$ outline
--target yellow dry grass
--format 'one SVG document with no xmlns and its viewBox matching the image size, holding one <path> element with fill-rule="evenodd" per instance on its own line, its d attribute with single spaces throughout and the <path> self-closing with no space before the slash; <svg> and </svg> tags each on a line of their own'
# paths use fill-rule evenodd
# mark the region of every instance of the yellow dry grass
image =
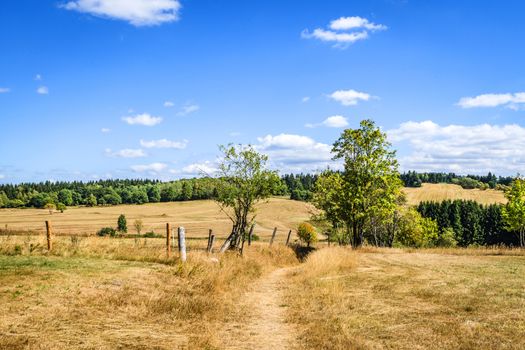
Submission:
<svg viewBox="0 0 525 350">
<path fill-rule="evenodd" d="M 463 189 L 461 186 L 452 184 L 435 184 L 425 183 L 419 188 L 403 188 L 407 198 L 408 205 L 416 205 L 423 201 L 433 201 L 440 202 L 444 200 L 454 200 L 459 199 L 476 201 L 482 204 L 506 203 L 506 200 L 502 191 L 499 191 L 490 189 L 486 190 L 472 189 Z"/>
<path fill-rule="evenodd" d="M 221 325 L 232 319 L 241 320 L 244 315 L 236 310 L 237 297 L 256 279 L 278 267 L 295 264 L 297 260 L 291 250 L 279 244 L 270 248 L 265 244 L 256 244 L 246 250 L 242 258 L 233 253 L 209 256 L 202 252 L 190 249 L 187 262 L 181 265 L 176 257 L 169 259 L 165 258 L 162 239 L 135 240 L 86 237 L 75 243 L 70 237 L 58 237 L 52 253 L 48 256 L 40 246 L 42 239 L 36 236 L 0 237 L 0 349 L 200 349 L 221 347 L 216 331 Z"/>
<path fill-rule="evenodd" d="M 313 253 L 305 263 L 291 275 L 287 301 L 291 306 L 288 321 L 299 324 L 302 328 L 297 349 L 525 349 L 525 292 L 523 278 L 525 274 L 525 250 L 512 250 L 508 256 L 503 250 L 498 251 L 499 256 L 487 255 L 487 250 L 480 250 L 478 256 L 475 250 L 456 250 L 453 254 L 438 254 L 433 250 L 410 253 L 402 250 L 382 249 L 367 249 L 359 251 L 337 248 L 326 248 Z"/>
<path fill-rule="evenodd" d="M 58 212 L 51 214 L 46 209 L 0 209 L 0 227 L 15 230 L 44 232 L 44 221 L 49 220 L 53 223 L 53 232 L 60 234 L 83 234 L 93 235 L 102 227 L 116 227 L 117 219 L 120 214 L 126 215 L 129 233 L 136 233 L 132 223 L 137 219 L 142 219 L 144 226 L 142 232 L 153 231 L 159 234 L 165 234 L 165 223 L 171 223 L 173 227 L 184 226 L 188 237 L 207 237 L 209 229 L 213 229 L 218 237 L 223 237 L 228 235 L 231 229 L 231 221 L 220 211 L 218 206 L 211 200 L 162 203 L 153 203 L 142 205 L 128 205 L 101 207 L 89 207 L 69 208 L 63 213 Z M 279 231 L 278 239 L 283 240 L 289 229 L 295 229 L 300 222 L 308 220 L 314 210 L 313 206 L 307 203 L 280 198 L 272 198 L 268 202 L 260 204 L 258 208 L 256 234 L 260 236 L 268 237 L 272 232 L 273 228 L 277 227 Z"/>
</svg>

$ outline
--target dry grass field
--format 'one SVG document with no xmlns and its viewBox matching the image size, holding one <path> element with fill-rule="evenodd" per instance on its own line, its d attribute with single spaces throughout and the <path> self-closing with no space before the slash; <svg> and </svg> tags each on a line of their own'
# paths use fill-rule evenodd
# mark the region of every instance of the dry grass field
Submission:
<svg viewBox="0 0 525 350">
<path fill-rule="evenodd" d="M 188 237 L 207 237 L 210 228 L 220 237 L 226 237 L 231 229 L 231 221 L 220 211 L 218 206 L 211 200 L 198 201 L 161 203 L 153 203 L 142 205 L 128 205 L 101 207 L 89 207 L 69 208 L 63 213 L 56 212 L 51 214 L 46 209 L 0 209 L 0 228 L 7 228 L 15 230 L 43 232 L 45 220 L 50 220 L 53 225 L 53 231 L 58 234 L 73 234 L 94 235 L 100 228 L 108 226 L 116 227 L 117 218 L 121 213 L 126 215 L 129 233 L 135 233 L 132 223 L 137 219 L 141 219 L 144 224 L 142 233 L 152 230 L 157 233 L 164 234 L 166 222 L 170 222 L 174 226 L 185 226 Z M 260 204 L 257 219 L 256 234 L 263 237 L 271 235 L 273 228 L 277 227 L 280 233 L 294 228 L 301 222 L 309 219 L 314 209 L 310 204 L 281 198 L 272 198 L 269 202 Z M 277 239 L 283 239 L 284 234 L 280 234 Z"/>
<path fill-rule="evenodd" d="M 439 202 L 445 200 L 453 200 L 457 199 L 472 200 L 476 201 L 482 204 L 505 203 L 507 202 L 502 191 L 493 190 L 465 189 L 458 185 L 450 184 L 435 184 L 425 183 L 419 188 L 404 188 L 404 192 L 406 193 L 408 205 L 416 205 L 423 201 L 435 201 Z"/>
</svg>

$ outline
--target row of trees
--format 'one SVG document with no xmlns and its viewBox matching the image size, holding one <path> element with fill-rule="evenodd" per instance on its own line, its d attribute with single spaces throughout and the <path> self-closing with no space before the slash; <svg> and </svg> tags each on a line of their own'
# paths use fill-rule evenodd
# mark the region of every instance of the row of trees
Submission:
<svg viewBox="0 0 525 350">
<path fill-rule="evenodd" d="M 504 177 L 500 176 L 498 177 L 490 172 L 486 175 L 468 175 L 464 176 L 453 173 L 427 172 L 419 173 L 415 171 L 409 171 L 400 175 L 401 179 L 405 187 L 420 187 L 424 183 L 445 183 L 456 184 L 468 189 L 476 188 L 485 189 L 489 188 L 493 189 L 497 188 L 504 189 L 512 183 L 514 177 Z"/>
</svg>

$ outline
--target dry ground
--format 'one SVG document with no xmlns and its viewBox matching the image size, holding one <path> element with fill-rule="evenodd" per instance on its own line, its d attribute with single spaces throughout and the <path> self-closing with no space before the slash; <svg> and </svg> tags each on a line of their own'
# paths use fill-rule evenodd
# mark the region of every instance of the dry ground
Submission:
<svg viewBox="0 0 525 350">
<path fill-rule="evenodd" d="M 406 192 L 408 204 L 416 205 L 423 201 L 437 201 L 461 199 L 468 200 L 473 200 L 483 204 L 506 203 L 506 200 L 502 191 L 493 190 L 465 189 L 458 185 L 450 184 L 435 184 L 425 183 L 419 188 L 404 188 L 405 194 Z"/>
<path fill-rule="evenodd" d="M 43 233 L 45 220 L 52 220 L 54 232 L 64 234 L 93 234 L 101 228 L 107 226 L 115 227 L 119 214 L 126 214 L 129 232 L 134 234 L 133 221 L 137 219 L 143 220 L 144 226 L 142 233 L 152 230 L 160 234 L 164 234 L 166 222 L 170 222 L 174 226 L 185 226 L 188 237 L 207 237 L 210 228 L 220 237 L 226 236 L 231 228 L 231 222 L 219 209 L 212 200 L 162 203 L 153 203 L 142 205 L 128 205 L 88 208 L 90 207 L 69 208 L 63 213 L 54 213 L 50 215 L 46 209 L 0 209 L 0 228 L 8 228 L 14 230 L 31 230 Z M 279 232 L 278 239 L 283 240 L 289 229 L 293 229 L 301 222 L 309 219 L 313 210 L 312 206 L 308 203 L 279 198 L 272 198 L 269 202 L 259 205 L 257 220 L 256 235 L 267 237 L 271 234 L 274 227 L 278 227 Z"/>
</svg>

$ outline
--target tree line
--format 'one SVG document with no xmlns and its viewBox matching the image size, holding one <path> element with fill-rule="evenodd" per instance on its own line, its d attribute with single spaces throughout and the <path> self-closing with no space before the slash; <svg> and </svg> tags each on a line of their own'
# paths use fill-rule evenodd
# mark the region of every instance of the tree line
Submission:
<svg viewBox="0 0 525 350">
<path fill-rule="evenodd" d="M 503 190 L 511 184 L 514 178 L 509 176 L 497 176 L 490 172 L 486 175 L 460 175 L 453 173 L 431 172 L 424 172 L 420 173 L 415 171 L 408 171 L 400 175 L 402 181 L 405 187 L 421 187 L 422 183 L 441 183 L 456 184 L 466 189 L 471 189 L 475 188 L 484 189 L 501 189 Z"/>
</svg>

